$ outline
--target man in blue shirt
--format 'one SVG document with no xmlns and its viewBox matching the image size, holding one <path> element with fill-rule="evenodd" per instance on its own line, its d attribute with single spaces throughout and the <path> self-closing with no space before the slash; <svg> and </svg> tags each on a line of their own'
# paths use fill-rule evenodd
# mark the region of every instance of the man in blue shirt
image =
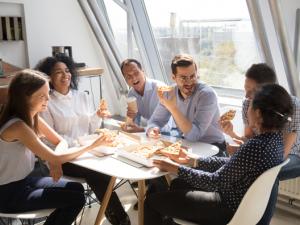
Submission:
<svg viewBox="0 0 300 225">
<path fill-rule="evenodd" d="M 220 155 L 222 155 L 226 148 L 223 134 L 219 126 L 218 121 L 220 116 L 218 103 L 216 94 L 213 89 L 205 84 L 198 82 L 197 66 L 191 56 L 185 54 L 181 54 L 174 57 L 171 64 L 172 74 L 172 78 L 176 84 L 171 91 L 164 93 L 159 93 L 159 99 L 160 103 L 157 107 L 152 116 L 148 122 L 147 133 L 150 137 L 156 138 L 160 136 L 161 129 L 168 121 L 171 116 L 172 116 L 177 126 L 179 132 L 181 136 L 190 141 L 200 141 L 218 146 L 220 150 Z"/>
<path fill-rule="evenodd" d="M 128 95 L 128 97 L 135 97 L 137 101 L 138 112 L 131 112 L 129 109 L 127 112 L 127 116 L 134 118 L 135 124 L 130 124 L 122 127 L 123 130 L 129 132 L 141 132 L 145 129 L 141 127 L 143 119 L 145 124 L 150 118 L 159 102 L 157 94 L 157 87 L 166 85 L 162 82 L 148 78 L 146 76 L 139 61 L 135 59 L 127 59 L 122 62 L 121 66 L 121 70 L 124 77 L 127 83 L 130 88 Z M 167 131 L 168 127 L 165 128 Z"/>
</svg>

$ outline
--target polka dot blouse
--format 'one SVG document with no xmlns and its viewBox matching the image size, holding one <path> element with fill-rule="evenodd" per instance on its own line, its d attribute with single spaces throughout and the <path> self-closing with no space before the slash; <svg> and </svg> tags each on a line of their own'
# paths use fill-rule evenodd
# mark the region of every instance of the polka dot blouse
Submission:
<svg viewBox="0 0 300 225">
<path fill-rule="evenodd" d="M 248 189 L 258 176 L 268 169 L 280 164 L 283 160 L 283 141 L 282 134 L 278 132 L 271 133 L 266 133 L 258 135 L 247 141 L 231 158 L 219 157 L 199 158 L 197 164 L 199 165 L 195 168 L 190 168 L 180 165 L 178 175 L 196 189 L 198 189 L 209 192 L 217 192 L 221 195 L 222 202 L 235 212 L 244 195 Z"/>
</svg>

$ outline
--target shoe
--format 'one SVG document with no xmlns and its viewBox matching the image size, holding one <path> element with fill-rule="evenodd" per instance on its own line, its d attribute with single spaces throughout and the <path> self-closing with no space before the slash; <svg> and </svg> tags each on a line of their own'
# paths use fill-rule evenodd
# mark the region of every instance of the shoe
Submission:
<svg viewBox="0 0 300 225">
<path fill-rule="evenodd" d="M 128 215 L 126 214 L 121 217 L 123 218 L 118 218 L 114 213 L 107 210 L 106 209 L 105 215 L 108 221 L 113 225 L 131 225 L 130 219 Z"/>
<path fill-rule="evenodd" d="M 122 225 L 131 225 L 130 219 L 128 215 L 126 213 L 126 215 L 122 220 L 121 219 L 119 224 Z"/>
</svg>

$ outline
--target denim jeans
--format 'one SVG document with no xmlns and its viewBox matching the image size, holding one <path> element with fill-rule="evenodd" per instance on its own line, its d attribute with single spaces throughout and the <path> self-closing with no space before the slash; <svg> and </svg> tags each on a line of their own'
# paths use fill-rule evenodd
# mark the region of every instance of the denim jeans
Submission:
<svg viewBox="0 0 300 225">
<path fill-rule="evenodd" d="M 49 216 L 44 224 L 47 225 L 71 225 L 75 219 L 85 203 L 84 190 L 81 184 L 60 179 L 58 182 L 53 182 L 52 177 L 26 177 L 25 179 L 0 186 L 0 212 L 13 213 L 29 211 L 40 209 L 56 208 L 56 210 Z"/>
</svg>

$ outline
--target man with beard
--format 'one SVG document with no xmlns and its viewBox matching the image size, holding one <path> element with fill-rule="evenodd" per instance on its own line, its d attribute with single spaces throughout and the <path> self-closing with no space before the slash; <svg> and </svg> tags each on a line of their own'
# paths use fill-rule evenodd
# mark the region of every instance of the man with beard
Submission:
<svg viewBox="0 0 300 225">
<path fill-rule="evenodd" d="M 160 130 L 168 121 L 171 116 L 172 116 L 177 126 L 178 131 L 181 137 L 194 142 L 198 141 L 213 144 L 219 147 L 219 155 L 221 156 L 225 154 L 226 147 L 223 134 L 218 123 L 218 120 L 220 116 L 217 98 L 216 94 L 213 89 L 205 84 L 198 82 L 197 66 L 191 56 L 185 54 L 181 54 L 174 57 L 171 64 L 172 78 L 176 84 L 171 91 L 163 92 L 158 92 L 159 99 L 160 103 L 157 107 L 152 116 L 148 122 L 147 131 L 147 135 L 154 138 L 158 138 L 160 135 Z"/>
</svg>

